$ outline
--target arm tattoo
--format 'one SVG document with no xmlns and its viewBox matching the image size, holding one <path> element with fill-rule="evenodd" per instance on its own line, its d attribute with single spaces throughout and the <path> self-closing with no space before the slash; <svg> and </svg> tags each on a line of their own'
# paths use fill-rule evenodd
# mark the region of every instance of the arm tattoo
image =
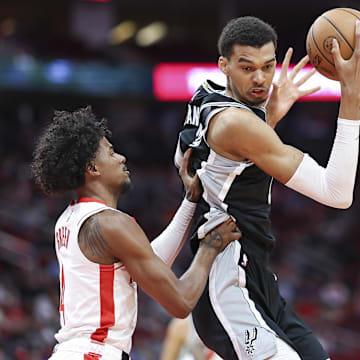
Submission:
<svg viewBox="0 0 360 360">
<path fill-rule="evenodd" d="M 221 234 L 216 230 L 212 230 L 202 241 L 204 245 L 211 248 L 218 249 L 222 248 L 223 245 L 225 240 L 223 238 Z"/>
<path fill-rule="evenodd" d="M 108 255 L 111 248 L 103 236 L 99 222 L 96 216 L 92 216 L 86 220 L 83 225 L 79 233 L 78 240 L 79 246 L 89 253 L 94 256 L 101 256 Z"/>
</svg>

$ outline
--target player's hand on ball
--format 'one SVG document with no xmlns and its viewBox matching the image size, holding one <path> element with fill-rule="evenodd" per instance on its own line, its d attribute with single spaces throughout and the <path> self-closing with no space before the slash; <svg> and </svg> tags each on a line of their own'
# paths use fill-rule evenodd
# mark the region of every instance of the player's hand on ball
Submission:
<svg viewBox="0 0 360 360">
<path fill-rule="evenodd" d="M 358 19 L 355 25 L 355 48 L 353 53 L 349 60 L 345 60 L 341 55 L 338 41 L 335 39 L 333 39 L 332 53 L 334 60 L 338 78 L 341 84 L 342 91 L 349 91 L 353 92 L 354 96 L 359 95 L 360 89 L 360 21 Z"/>
</svg>

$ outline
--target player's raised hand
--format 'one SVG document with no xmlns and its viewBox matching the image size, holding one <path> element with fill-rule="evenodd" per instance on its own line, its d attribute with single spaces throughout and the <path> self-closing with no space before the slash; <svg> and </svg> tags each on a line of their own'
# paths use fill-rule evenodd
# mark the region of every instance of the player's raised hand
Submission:
<svg viewBox="0 0 360 360">
<path fill-rule="evenodd" d="M 186 197 L 189 201 L 193 202 L 197 202 L 200 198 L 202 190 L 199 178 L 197 174 L 191 175 L 193 172 L 191 161 L 191 155 L 194 149 L 190 148 L 185 152 L 183 161 L 181 166 L 179 170 L 179 174 L 183 182 L 185 189 L 186 193 Z"/>
<path fill-rule="evenodd" d="M 276 82 L 273 82 L 273 90 L 266 105 L 267 113 L 267 121 L 271 127 L 275 127 L 278 122 L 283 118 L 292 106 L 300 97 L 311 94 L 321 89 L 319 86 L 304 90 L 300 89 L 300 86 L 304 84 L 317 70 L 313 69 L 295 81 L 295 78 L 309 61 L 309 57 L 305 56 L 296 64 L 289 74 L 288 73 L 291 58 L 293 53 L 293 49 L 289 48 L 284 58 L 279 78 Z"/>
<path fill-rule="evenodd" d="M 341 86 L 341 100 L 339 112 L 339 116 L 346 119 L 352 119 L 356 120 L 359 119 L 360 93 L 360 21 L 357 19 L 355 27 L 355 47 L 352 56 L 346 61 L 341 55 L 339 45 L 337 40 L 333 39 L 332 53 L 337 73 Z"/>
<path fill-rule="evenodd" d="M 333 39 L 332 53 L 334 59 L 335 65 L 339 80 L 341 84 L 342 88 L 345 87 L 350 89 L 343 89 L 348 90 L 352 89 L 355 92 L 360 93 L 360 28 L 360 21 L 357 19 L 355 27 L 355 48 L 351 57 L 347 60 L 343 59 L 341 55 L 338 41 L 335 39 Z"/>
<path fill-rule="evenodd" d="M 224 250 L 226 246 L 230 244 L 232 241 L 240 239 L 242 235 L 241 231 L 237 227 L 234 221 L 230 218 L 224 222 L 208 233 L 205 237 L 200 243 L 200 246 L 204 246 L 209 247 L 215 249 L 219 253 Z"/>
</svg>

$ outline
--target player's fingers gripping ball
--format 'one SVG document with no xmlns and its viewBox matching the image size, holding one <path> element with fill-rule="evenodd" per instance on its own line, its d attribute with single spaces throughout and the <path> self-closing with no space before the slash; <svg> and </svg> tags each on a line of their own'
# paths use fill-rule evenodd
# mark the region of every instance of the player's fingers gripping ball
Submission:
<svg viewBox="0 0 360 360">
<path fill-rule="evenodd" d="M 360 20 L 360 11 L 349 8 L 335 8 L 325 12 L 317 18 L 309 29 L 306 40 L 306 49 L 312 64 L 321 74 L 330 79 L 334 80 L 338 80 L 334 60 L 332 55 L 332 51 L 333 38 L 338 41 L 342 57 L 346 60 L 352 56 L 355 45 L 355 26 L 356 20 Z"/>
</svg>

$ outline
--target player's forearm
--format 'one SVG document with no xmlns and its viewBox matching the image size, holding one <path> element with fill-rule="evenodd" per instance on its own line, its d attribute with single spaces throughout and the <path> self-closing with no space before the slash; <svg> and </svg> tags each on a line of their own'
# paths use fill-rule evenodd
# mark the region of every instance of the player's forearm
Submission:
<svg viewBox="0 0 360 360">
<path fill-rule="evenodd" d="M 342 93 L 339 111 L 339 117 L 345 119 L 354 120 L 358 120 L 359 118 L 360 98 L 360 94 L 355 93 L 354 95 L 350 90 L 342 88 Z"/>
<path fill-rule="evenodd" d="M 330 157 L 326 168 L 321 167 L 309 156 L 305 155 L 302 161 L 292 177 L 285 185 L 317 201 L 326 205 L 338 208 L 348 208 L 352 202 L 356 171 L 358 158 L 359 136 L 359 127 L 360 121 L 339 119 L 336 135 Z"/>
<path fill-rule="evenodd" d="M 183 275 L 180 279 L 179 283 L 181 296 L 183 297 L 184 303 L 186 306 L 186 313 L 183 315 L 187 316 L 193 309 L 197 303 L 200 297 L 203 292 L 207 282 L 209 273 L 212 265 L 218 253 L 215 248 L 208 247 L 204 245 L 201 245 L 190 267 Z"/>
<path fill-rule="evenodd" d="M 186 235 L 190 226 L 193 215 L 196 207 L 196 203 L 191 202 L 186 199 L 184 199 L 181 205 L 177 211 L 174 217 L 170 223 L 164 231 L 156 238 L 151 242 L 151 246 L 153 250 L 166 264 L 171 265 L 174 260 L 183 246 L 186 239 Z"/>
<path fill-rule="evenodd" d="M 150 270 L 146 277 L 146 282 L 141 276 L 137 281 L 140 287 L 162 305 L 171 316 L 178 318 L 185 318 L 192 311 L 199 299 L 205 287 L 211 266 L 218 252 L 217 248 L 207 248 L 200 246 L 189 269 L 188 269 L 179 280 L 164 263 L 158 259 L 155 272 Z"/>
</svg>

